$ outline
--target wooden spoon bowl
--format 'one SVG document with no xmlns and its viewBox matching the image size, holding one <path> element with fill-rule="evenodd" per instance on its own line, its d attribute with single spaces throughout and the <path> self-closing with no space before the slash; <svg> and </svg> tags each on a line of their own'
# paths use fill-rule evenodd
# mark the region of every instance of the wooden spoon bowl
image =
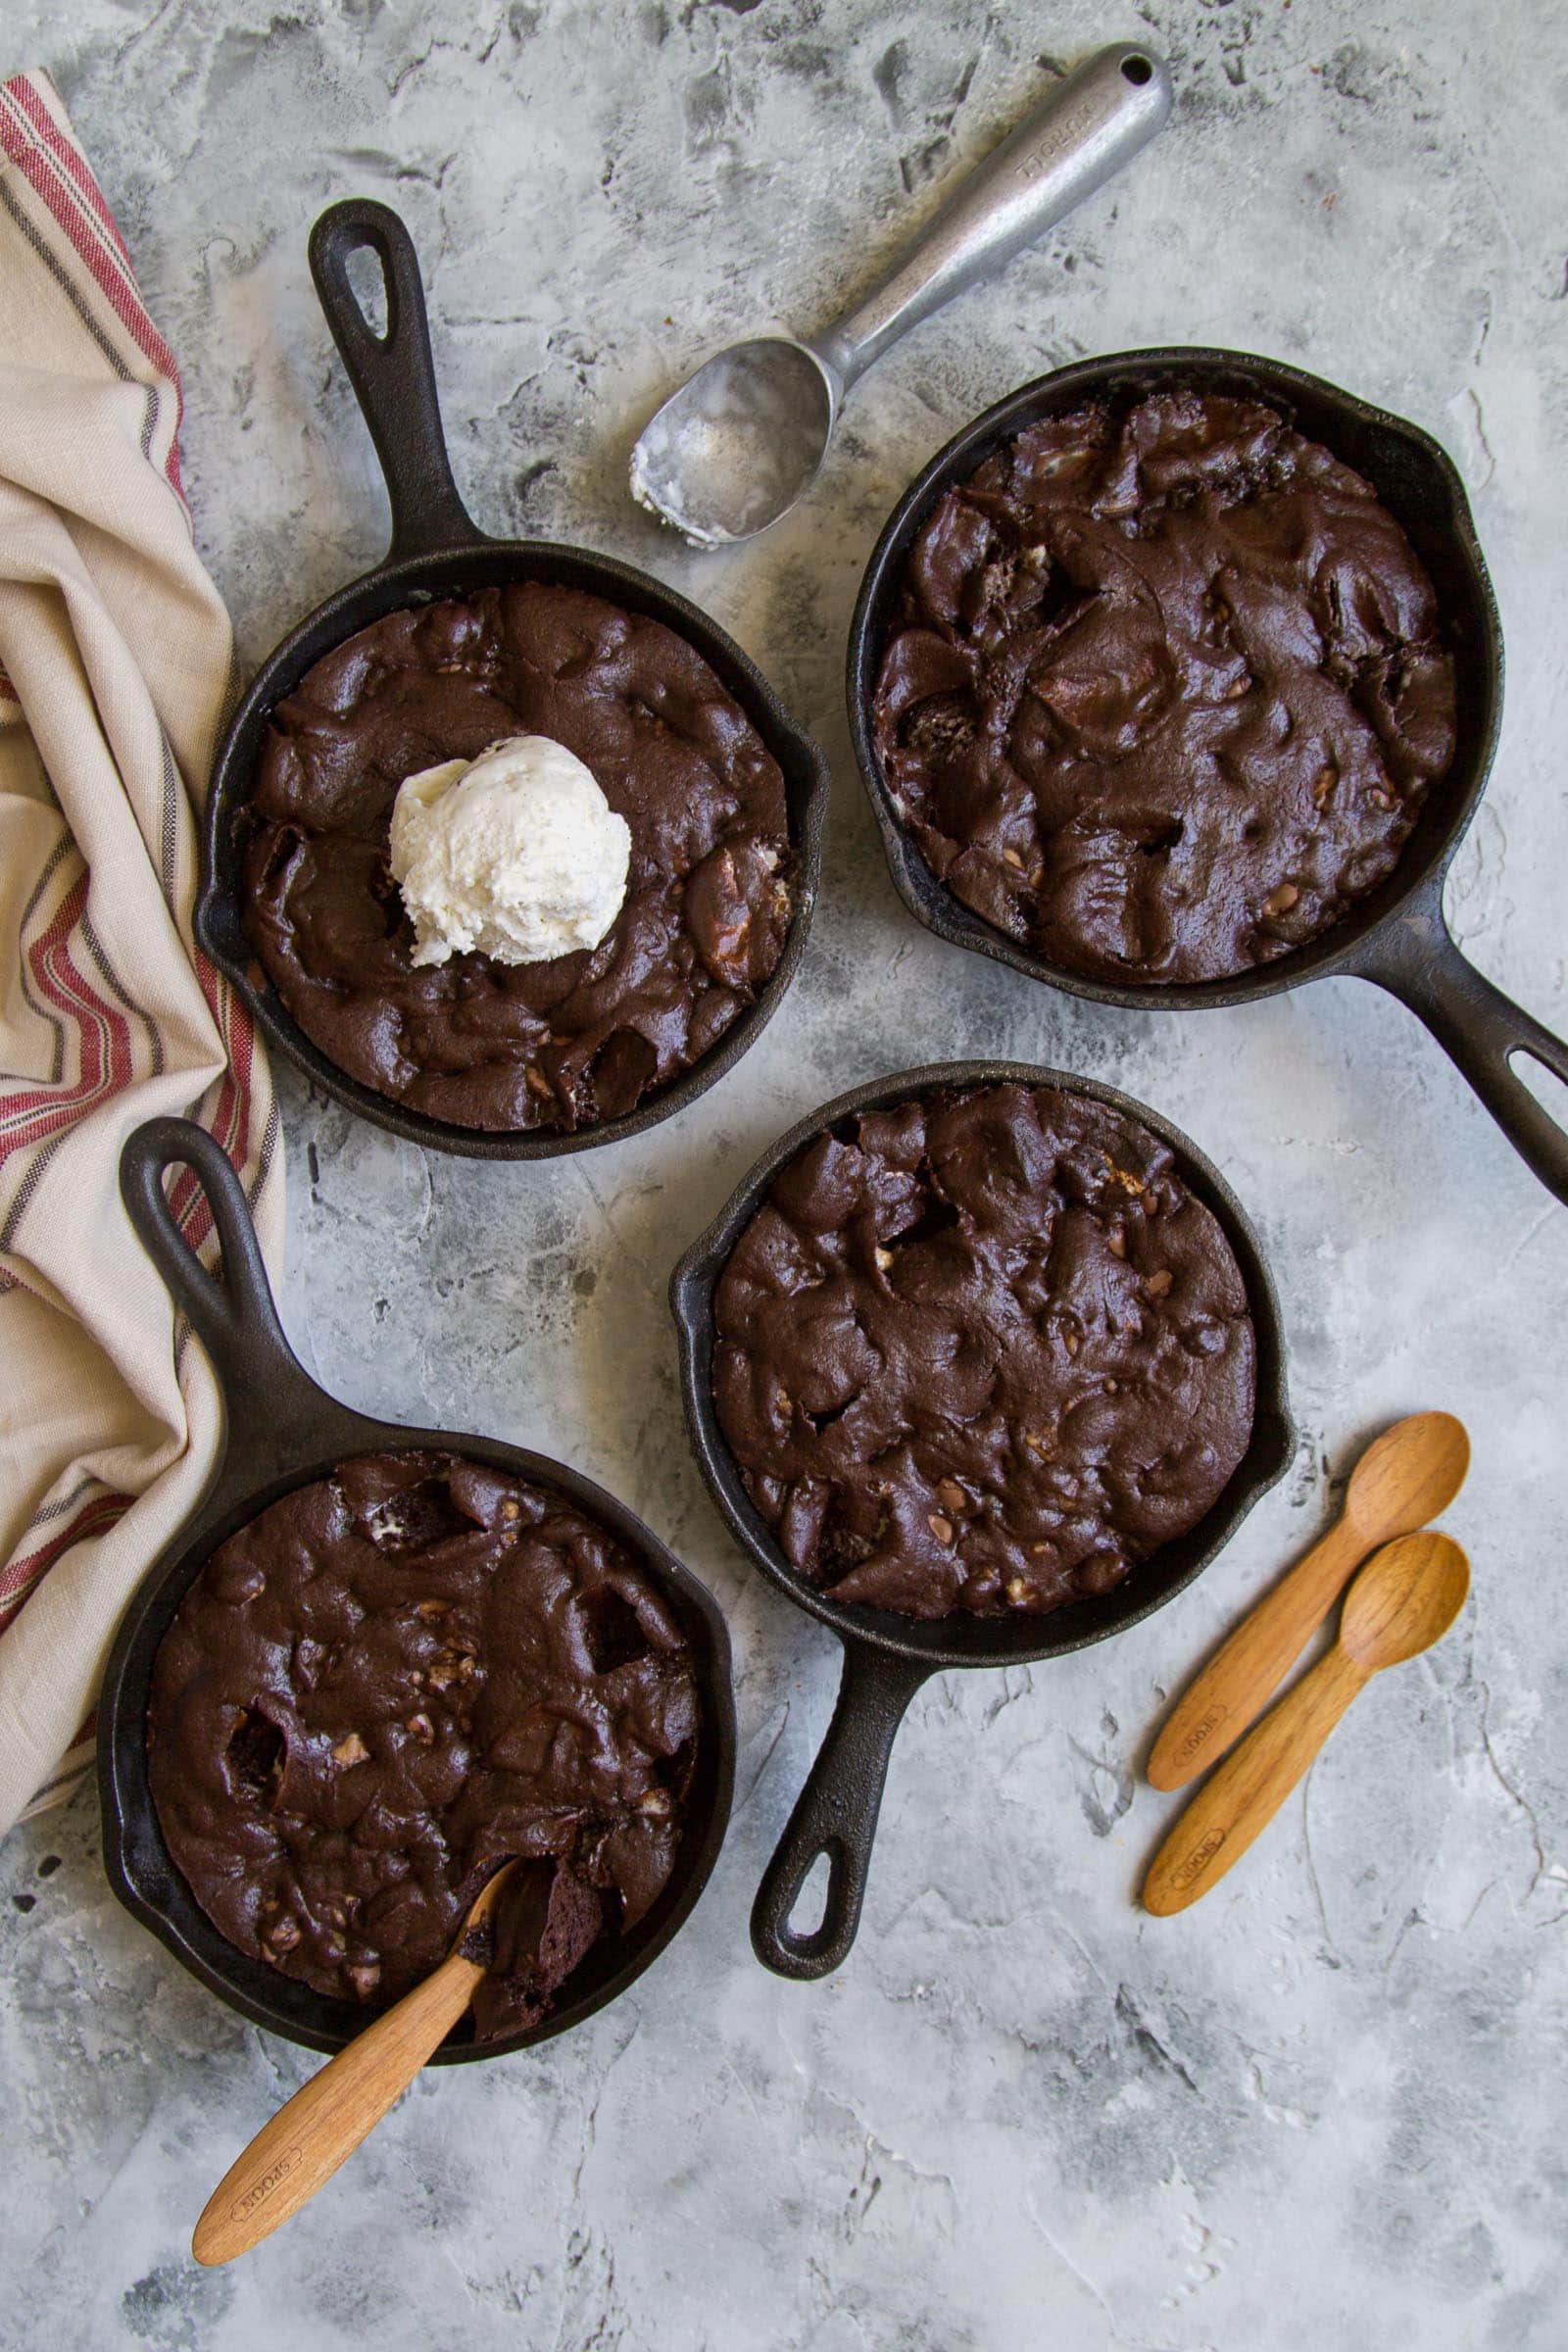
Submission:
<svg viewBox="0 0 1568 2352">
<path fill-rule="evenodd" d="M 1337 1644 L 1367 1676 L 1407 1660 L 1431 1646 L 1446 1633 L 1464 1604 L 1469 1585 L 1468 1563 L 1459 1545 L 1444 1534 L 1416 1533 L 1384 1545 L 1354 1581 L 1345 1602 Z"/>
<path fill-rule="evenodd" d="M 1370 1545 L 1421 1529 L 1447 1508 L 1465 1480 L 1470 1460 L 1470 1442 L 1463 1423 L 1446 1411 L 1426 1411 L 1402 1418 L 1375 1440 L 1357 1463 L 1348 1484 L 1344 1515 Z"/>
</svg>

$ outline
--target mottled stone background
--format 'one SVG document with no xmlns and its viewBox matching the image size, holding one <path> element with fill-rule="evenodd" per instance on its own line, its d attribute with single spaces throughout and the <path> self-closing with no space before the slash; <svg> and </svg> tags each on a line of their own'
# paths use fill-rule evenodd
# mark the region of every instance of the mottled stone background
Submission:
<svg viewBox="0 0 1568 2352">
<path fill-rule="evenodd" d="M 1450 878 L 1450 915 L 1477 962 L 1544 1018 L 1568 1031 L 1564 733 L 1568 733 L 1568 234 L 1561 202 L 1568 19 L 1540 0 L 1151 0 L 1150 6 L 730 0 L 725 5 L 7 0 L 4 62 L 53 71 L 185 372 L 187 473 L 199 534 L 252 662 L 306 606 L 380 554 L 386 518 L 370 452 L 308 287 L 304 236 L 328 198 L 368 190 L 400 207 L 425 259 L 457 476 L 490 528 L 578 538 L 650 566 L 720 615 L 822 739 L 837 771 L 824 895 L 805 970 L 763 1044 L 713 1096 L 636 1146 L 513 1170 L 421 1156 L 281 1081 L 291 1155 L 290 1334 L 324 1383 L 375 1411 L 492 1430 L 569 1457 L 622 1493 L 722 1595 L 736 1640 L 743 1755 L 732 1838 L 697 1919 L 630 1997 L 540 2055 L 425 2080 L 341 2180 L 282 2235 L 231 2273 L 197 2273 L 187 2235 L 210 2185 L 312 2060 L 237 2024 L 110 1901 L 89 1795 L 0 1848 L 0 2343 L 41 2352 L 144 2342 L 165 2352 L 1551 2352 L 1565 2342 L 1562 1923 L 1568 1904 L 1563 1359 L 1568 1218 L 1531 1179 L 1405 1011 L 1350 980 L 1225 1015 L 1124 1017 L 1078 1006 L 918 933 L 893 898 L 848 754 L 840 672 L 854 588 L 881 518 L 910 474 L 973 411 L 1077 355 L 1158 341 L 1234 342 L 1303 363 L 1418 418 L 1451 448 L 1470 486 L 1510 640 L 1507 716 L 1494 789 Z M 912 1060 L 987 1051 L 1099 1073 L 1160 1105 L 1211 1152 L 1257 1216 L 1286 1300 L 1300 1459 L 1199 1589 L 1112 1646 L 1035 1671 L 932 1684 L 901 1738 L 860 1948 L 833 1982 L 786 1988 L 751 1961 L 746 1909 L 832 1703 L 833 1644 L 750 1576 L 708 1504 L 681 1435 L 663 1293 L 668 1266 L 773 1133 L 830 1092 Z M 731 559 L 690 556 L 627 505 L 623 454 L 656 398 L 715 342 L 770 317 L 805 327 L 829 313 L 1068 60 L 1122 32 L 1170 54 L 1179 108 L 1164 141 L 1068 227 L 891 356 L 858 393 L 816 496 L 774 536 Z M 1370 1691 L 1266 1842 L 1207 1904 L 1173 1924 L 1143 1918 L 1131 1894 L 1169 1810 L 1134 1774 L 1160 1698 L 1333 1507 L 1333 1478 L 1387 1417 L 1436 1402 L 1470 1420 L 1477 1465 L 1450 1522 L 1475 1554 L 1475 1602 L 1443 1649 Z"/>
</svg>

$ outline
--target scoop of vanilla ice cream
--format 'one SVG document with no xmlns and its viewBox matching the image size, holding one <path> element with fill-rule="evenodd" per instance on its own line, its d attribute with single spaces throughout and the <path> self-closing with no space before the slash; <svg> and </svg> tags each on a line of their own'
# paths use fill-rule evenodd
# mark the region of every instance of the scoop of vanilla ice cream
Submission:
<svg viewBox="0 0 1568 2352">
<path fill-rule="evenodd" d="M 564 745 L 546 736 L 528 735 L 498 742 L 471 762 L 456 759 L 408 777 L 399 789 L 391 817 L 390 863 L 416 933 L 415 965 L 439 965 L 456 953 L 476 951 L 508 965 L 537 961 L 599 945 L 624 903 L 631 837 L 624 819 L 612 810 L 589 768 Z"/>
</svg>

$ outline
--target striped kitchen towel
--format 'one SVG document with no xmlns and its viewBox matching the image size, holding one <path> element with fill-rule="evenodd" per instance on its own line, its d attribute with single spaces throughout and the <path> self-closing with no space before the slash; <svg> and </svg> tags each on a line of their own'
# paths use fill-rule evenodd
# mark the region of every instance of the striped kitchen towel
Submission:
<svg viewBox="0 0 1568 2352">
<path fill-rule="evenodd" d="M 173 359 L 143 305 L 126 251 L 56 92 L 36 72 L 0 83 L 0 1826 L 70 1791 L 87 1768 L 95 1688 L 121 1612 L 140 1577 L 197 1500 L 220 1446 L 221 1408 L 212 1372 L 132 1233 L 118 1197 L 118 1157 L 125 1135 L 145 1118 L 193 1108 L 241 1171 L 268 1255 L 276 1264 L 282 1234 L 282 1163 L 269 1075 L 246 1014 L 192 941 L 198 858 L 193 806 L 205 789 L 227 696 L 232 644 L 226 613 L 195 552 L 179 478 L 180 386 Z M 210 1223 L 188 1181 L 172 1198 L 193 1247 L 207 1242 Z"/>
</svg>

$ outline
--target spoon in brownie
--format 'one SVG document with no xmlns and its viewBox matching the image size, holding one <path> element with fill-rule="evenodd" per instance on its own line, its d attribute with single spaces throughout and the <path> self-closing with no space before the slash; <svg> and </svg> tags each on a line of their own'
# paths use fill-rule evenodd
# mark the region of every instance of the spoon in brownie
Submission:
<svg viewBox="0 0 1568 2352">
<path fill-rule="evenodd" d="M 227 2262 L 258 2244 L 312 2199 L 388 2112 L 471 2003 L 489 1966 L 491 1922 L 502 1889 L 517 1867 L 513 1859 L 490 1879 L 469 1910 L 451 1954 L 431 1975 L 377 2018 L 300 2088 L 255 2136 L 216 2188 L 193 2232 L 192 2251 L 197 2261 L 211 2268 Z"/>
</svg>

